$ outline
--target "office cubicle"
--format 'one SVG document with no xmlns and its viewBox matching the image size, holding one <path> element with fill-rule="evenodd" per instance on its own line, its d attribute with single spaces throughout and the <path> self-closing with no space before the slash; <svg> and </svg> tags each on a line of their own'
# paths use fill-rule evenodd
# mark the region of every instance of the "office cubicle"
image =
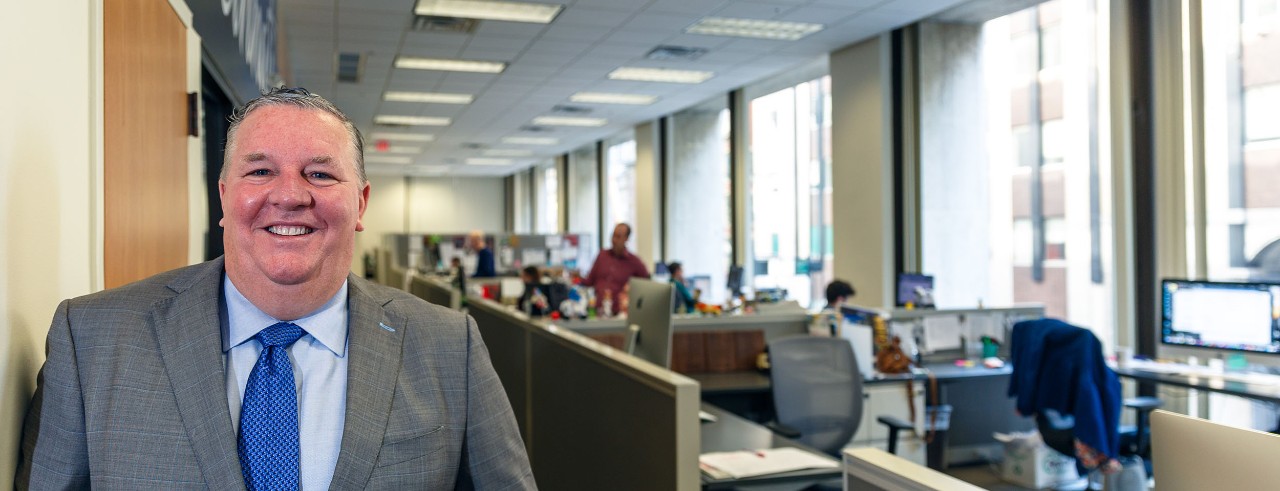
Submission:
<svg viewBox="0 0 1280 491">
<path fill-rule="evenodd" d="M 517 416 L 539 487 L 546 489 L 594 489 L 637 490 L 660 489 L 691 490 L 700 486 L 698 463 L 700 444 L 698 411 L 700 402 L 699 387 L 695 381 L 626 354 L 571 331 L 551 326 L 487 299 L 469 300 L 469 313 L 474 317 Z"/>
</svg>

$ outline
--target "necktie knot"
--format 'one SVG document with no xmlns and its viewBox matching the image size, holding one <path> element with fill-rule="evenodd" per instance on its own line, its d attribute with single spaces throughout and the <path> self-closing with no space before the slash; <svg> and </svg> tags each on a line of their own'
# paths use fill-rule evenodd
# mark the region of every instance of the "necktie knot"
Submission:
<svg viewBox="0 0 1280 491">
<path fill-rule="evenodd" d="M 303 329 L 295 324 L 286 322 L 280 322 L 266 328 L 259 332 L 256 336 L 265 347 L 283 347 L 287 348 L 303 336 L 305 332 Z"/>
</svg>

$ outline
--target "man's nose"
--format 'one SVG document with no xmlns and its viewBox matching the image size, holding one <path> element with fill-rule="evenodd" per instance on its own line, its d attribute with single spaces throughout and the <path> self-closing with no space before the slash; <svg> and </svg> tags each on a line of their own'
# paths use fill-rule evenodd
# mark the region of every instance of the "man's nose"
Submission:
<svg viewBox="0 0 1280 491">
<path fill-rule="evenodd" d="M 287 173 L 283 173 L 276 181 L 276 186 L 272 187 L 271 200 L 273 205 L 288 209 L 307 207 L 313 202 L 308 183 L 303 176 Z"/>
</svg>

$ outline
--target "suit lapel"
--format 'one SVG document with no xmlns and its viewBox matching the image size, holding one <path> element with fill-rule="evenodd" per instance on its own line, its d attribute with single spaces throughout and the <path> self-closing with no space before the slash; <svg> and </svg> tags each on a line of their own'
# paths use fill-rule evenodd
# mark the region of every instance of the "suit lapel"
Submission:
<svg viewBox="0 0 1280 491">
<path fill-rule="evenodd" d="M 366 280 L 350 275 L 348 279 L 349 289 L 349 333 L 347 394 L 343 437 L 331 489 L 365 489 L 380 450 L 390 414 L 396 381 L 400 370 L 404 328 L 404 320 L 389 316 L 384 307 L 391 299 L 374 296 Z"/>
<path fill-rule="evenodd" d="M 212 489 L 245 489 L 237 452 L 236 439 L 231 422 L 227 397 L 225 367 L 221 344 L 220 305 L 223 262 L 221 258 L 186 270 L 168 285 L 177 295 L 158 305 L 151 318 L 163 362 L 175 395 L 180 414 L 208 487 Z"/>
</svg>

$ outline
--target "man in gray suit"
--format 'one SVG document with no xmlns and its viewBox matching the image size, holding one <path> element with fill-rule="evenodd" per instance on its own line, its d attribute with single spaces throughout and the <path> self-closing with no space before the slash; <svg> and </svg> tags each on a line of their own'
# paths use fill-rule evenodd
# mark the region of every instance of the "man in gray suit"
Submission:
<svg viewBox="0 0 1280 491">
<path fill-rule="evenodd" d="M 302 89 L 276 89 L 238 110 L 231 123 L 220 184 L 226 257 L 161 274 L 129 285 L 60 303 L 47 340 L 47 355 L 25 423 L 17 482 L 18 488 L 275 489 L 533 489 L 534 481 L 512 411 L 472 318 L 366 281 L 348 272 L 370 189 L 363 172 L 362 144 L 356 127 L 331 103 Z"/>
</svg>

